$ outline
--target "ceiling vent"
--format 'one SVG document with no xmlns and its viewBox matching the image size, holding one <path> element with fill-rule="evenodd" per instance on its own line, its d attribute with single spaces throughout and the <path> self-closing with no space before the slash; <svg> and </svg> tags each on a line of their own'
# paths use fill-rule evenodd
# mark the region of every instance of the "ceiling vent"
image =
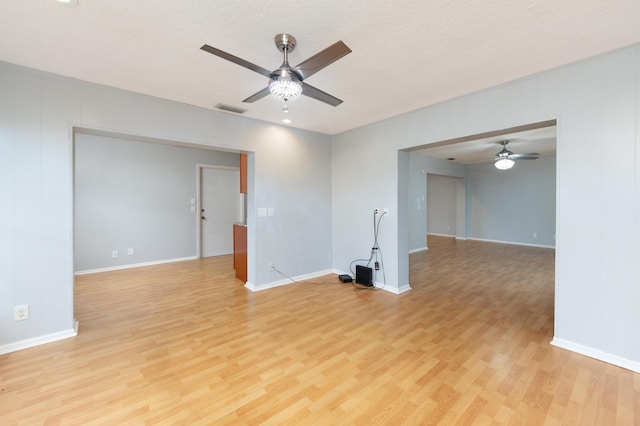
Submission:
<svg viewBox="0 0 640 426">
<path fill-rule="evenodd" d="M 219 103 L 214 107 L 222 111 L 229 112 L 237 114 L 243 114 L 248 110 L 240 108 L 239 108 L 224 104 Z"/>
</svg>

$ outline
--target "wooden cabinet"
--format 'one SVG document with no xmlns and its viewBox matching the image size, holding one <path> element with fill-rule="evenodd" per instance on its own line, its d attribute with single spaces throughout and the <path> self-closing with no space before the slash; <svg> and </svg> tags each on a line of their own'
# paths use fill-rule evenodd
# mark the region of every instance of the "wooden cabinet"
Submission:
<svg viewBox="0 0 640 426">
<path fill-rule="evenodd" d="M 233 261 L 236 278 L 246 283 L 247 281 L 247 229 L 246 225 L 235 224 L 233 227 L 233 242 L 234 250 Z M 245 210 L 243 214 L 245 222 L 246 220 L 246 195 L 248 191 L 247 168 L 247 154 L 240 154 L 240 193 L 244 194 L 244 206 Z"/>
<path fill-rule="evenodd" d="M 240 193 L 246 194 L 248 192 L 247 187 L 247 154 L 240 154 Z"/>
<path fill-rule="evenodd" d="M 247 227 L 243 225 L 233 225 L 233 232 L 234 254 L 233 260 L 235 273 L 237 278 L 246 283 L 247 281 Z"/>
</svg>

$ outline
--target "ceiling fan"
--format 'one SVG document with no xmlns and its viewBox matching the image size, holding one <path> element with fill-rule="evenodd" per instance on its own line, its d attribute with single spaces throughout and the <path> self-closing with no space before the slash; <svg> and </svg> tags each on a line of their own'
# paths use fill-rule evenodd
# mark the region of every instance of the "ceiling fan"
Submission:
<svg viewBox="0 0 640 426">
<path fill-rule="evenodd" d="M 343 101 L 302 81 L 351 52 L 350 48 L 340 41 L 333 44 L 294 67 L 290 66 L 288 62 L 288 54 L 292 52 L 296 45 L 296 39 L 290 34 L 283 33 L 275 36 L 276 47 L 283 52 L 284 60 L 281 66 L 275 70 L 271 71 L 204 43 L 201 49 L 222 58 L 237 64 L 269 78 L 268 86 L 243 100 L 243 102 L 251 103 L 261 99 L 271 93 L 285 102 L 284 112 L 288 111 L 286 102 L 301 94 L 336 107 Z"/>
<path fill-rule="evenodd" d="M 537 153 L 533 153 L 515 154 L 507 149 L 508 140 L 504 140 L 499 143 L 503 146 L 501 151 L 497 153 L 495 157 L 494 156 L 495 164 L 494 162 L 495 167 L 501 170 L 507 170 L 511 168 L 515 164 L 515 160 L 534 160 L 541 156 Z"/>
</svg>

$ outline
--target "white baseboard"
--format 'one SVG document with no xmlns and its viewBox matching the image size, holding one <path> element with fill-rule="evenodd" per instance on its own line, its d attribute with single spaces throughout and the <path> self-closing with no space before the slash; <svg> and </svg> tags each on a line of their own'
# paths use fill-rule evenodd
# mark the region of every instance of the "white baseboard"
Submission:
<svg viewBox="0 0 640 426">
<path fill-rule="evenodd" d="M 258 285 L 248 282 L 247 282 L 244 287 L 254 292 L 260 291 L 280 286 L 294 283 L 291 279 L 287 278 L 284 278 L 280 280 Z M 301 281 L 310 279 L 326 275 L 335 273 L 335 270 L 325 270 L 312 273 L 295 276 L 291 278 L 296 281 Z"/>
<path fill-rule="evenodd" d="M 76 271 L 74 275 L 78 276 L 79 275 L 91 274 L 96 273 L 112 271 L 134 268 L 146 266 L 150 266 L 163 264 L 177 262 L 181 261 L 194 260 L 199 258 L 196 256 L 190 256 L 188 257 L 169 259 L 132 264 L 122 265 L 110 267 L 93 269 L 89 270 L 80 271 Z"/>
<path fill-rule="evenodd" d="M 416 253 L 419 252 L 428 250 L 428 247 L 426 246 L 424 247 L 418 248 L 410 250 L 409 253 L 410 254 Z"/>
<path fill-rule="evenodd" d="M 78 333 L 78 329 L 79 325 L 78 321 L 74 319 L 74 328 L 52 333 L 7 344 L 0 346 L 0 355 L 25 349 L 41 345 L 76 336 Z"/>
<path fill-rule="evenodd" d="M 248 281 L 247 281 L 244 286 L 246 288 L 252 291 L 252 292 L 259 291 L 255 288 L 257 287 L 252 283 Z"/>
<path fill-rule="evenodd" d="M 473 238 L 469 237 L 468 240 L 487 242 L 505 244 L 524 246 L 543 248 L 550 248 L 555 249 L 555 246 L 551 245 L 532 244 L 517 242 L 508 241 L 494 240 L 489 239 Z"/>
<path fill-rule="evenodd" d="M 563 339 L 554 337 L 550 343 L 555 346 L 574 352 L 605 362 L 639 373 L 640 373 L 640 362 L 634 361 L 612 354 L 604 352 L 594 348 L 576 343 Z"/>
<path fill-rule="evenodd" d="M 379 282 L 375 282 L 374 285 L 376 288 L 390 292 L 397 295 L 404 293 L 412 289 L 409 284 L 407 284 L 398 288 L 385 285 L 384 283 Z M 353 277 L 351 274 L 340 270 L 333 270 L 332 272 L 338 275 L 344 274 L 349 275 Z"/>
<path fill-rule="evenodd" d="M 509 241 L 487 239 L 468 237 L 459 237 L 455 235 L 442 234 L 432 233 L 428 233 L 427 235 L 442 237 L 454 238 L 457 240 L 469 240 L 487 242 L 505 244 L 524 246 L 544 248 L 555 248 L 555 246 L 551 245 L 533 244 Z M 408 252 L 412 253 L 413 251 Z"/>
<path fill-rule="evenodd" d="M 289 278 L 259 285 L 254 284 L 249 282 L 245 283 L 245 288 L 255 292 L 293 283 Z M 352 274 L 336 269 L 331 270 L 327 270 L 291 277 L 296 281 L 301 281 L 331 274 L 341 275 L 342 274 L 350 275 Z M 398 295 L 408 291 L 412 289 L 409 284 L 404 285 L 399 288 L 388 286 L 382 283 L 376 282 L 374 285 L 375 287 L 392 293 Z M 335 284 L 339 284 L 338 280 Z"/>
<path fill-rule="evenodd" d="M 384 285 L 383 283 L 375 282 L 375 287 L 389 292 L 396 295 L 399 295 L 409 291 L 410 290 L 412 290 L 410 284 L 406 284 L 397 288 Z"/>
</svg>

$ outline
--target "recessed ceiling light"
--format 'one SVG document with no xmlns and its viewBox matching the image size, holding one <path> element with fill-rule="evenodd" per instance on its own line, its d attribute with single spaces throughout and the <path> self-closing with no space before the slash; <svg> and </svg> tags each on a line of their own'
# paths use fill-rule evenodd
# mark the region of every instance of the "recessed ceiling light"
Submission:
<svg viewBox="0 0 640 426">
<path fill-rule="evenodd" d="M 56 0 L 60 3 L 70 6 L 76 6 L 79 4 L 79 0 Z"/>
<path fill-rule="evenodd" d="M 286 124 L 291 124 L 292 122 L 293 121 L 287 118 L 286 118 L 281 121 Z"/>
</svg>

